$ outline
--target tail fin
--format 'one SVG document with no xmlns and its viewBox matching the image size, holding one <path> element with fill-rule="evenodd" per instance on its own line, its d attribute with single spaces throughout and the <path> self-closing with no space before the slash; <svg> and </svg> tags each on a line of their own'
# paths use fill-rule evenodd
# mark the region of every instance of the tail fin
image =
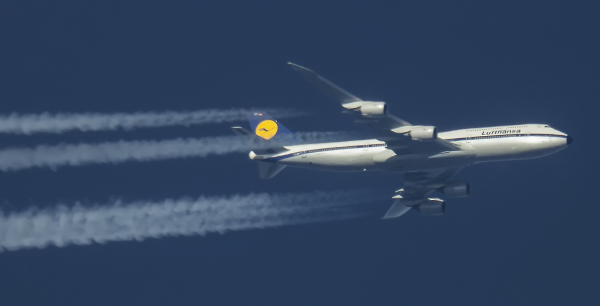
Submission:
<svg viewBox="0 0 600 306">
<path fill-rule="evenodd" d="M 255 135 L 271 142 L 277 143 L 281 145 L 289 145 L 302 143 L 302 141 L 296 137 L 293 133 L 266 113 L 262 112 L 255 112 L 251 113 L 247 113 L 248 120 Z"/>
<path fill-rule="evenodd" d="M 237 135 L 254 137 L 258 139 L 266 145 L 254 150 L 250 153 L 250 158 L 258 160 L 260 178 L 267 179 L 274 177 L 287 166 L 276 162 L 269 162 L 261 161 L 263 158 L 288 150 L 282 146 L 286 145 L 302 143 L 294 134 L 266 113 L 256 113 L 248 113 L 247 116 L 251 127 L 251 131 L 245 129 L 241 127 L 232 127 L 233 132 Z"/>
</svg>

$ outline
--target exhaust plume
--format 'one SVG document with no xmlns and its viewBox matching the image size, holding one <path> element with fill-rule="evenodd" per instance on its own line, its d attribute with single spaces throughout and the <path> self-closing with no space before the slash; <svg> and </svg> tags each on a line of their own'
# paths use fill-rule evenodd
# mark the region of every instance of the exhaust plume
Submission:
<svg viewBox="0 0 600 306">
<path fill-rule="evenodd" d="M 114 164 L 132 161 L 151 161 L 182 158 L 203 157 L 211 155 L 221 155 L 233 153 L 246 153 L 252 149 L 264 148 L 269 144 L 250 137 L 228 136 L 179 139 L 155 141 L 123 141 L 88 144 L 84 143 L 78 144 L 61 144 L 53 146 L 42 145 L 31 148 L 11 148 L 0 150 L 0 171 L 14 171 L 36 167 L 45 167 L 56 168 L 62 166 L 79 166 L 89 164 Z M 337 132 L 311 132 L 307 133 L 297 133 L 308 140 L 312 138 L 322 140 L 331 137 L 339 137 Z"/>
<path fill-rule="evenodd" d="M 136 201 L 128 203 L 116 200 L 104 205 L 85 206 L 79 202 L 70 207 L 64 205 L 43 209 L 32 209 L 22 212 L 0 213 L 0 252 L 7 250 L 11 251 L 26 248 L 42 248 L 52 245 L 59 247 L 116 241 L 127 241 L 176 236 L 204 235 L 208 233 L 224 233 L 228 231 L 265 228 L 304 223 L 329 221 L 363 216 L 364 214 L 350 211 L 346 206 L 368 201 L 368 191 L 334 191 L 293 194 L 269 194 L 263 193 L 231 196 L 170 199 L 159 201 Z"/>
<path fill-rule="evenodd" d="M 170 126 L 184 126 L 242 121 L 246 120 L 246 113 L 256 111 L 251 109 L 209 109 L 188 112 L 180 111 L 146 112 L 105 114 L 101 113 L 64 113 L 18 114 L 0 115 L 0 133 L 24 134 L 45 133 L 62 133 L 75 130 L 82 131 L 102 131 L 123 129 L 130 130 L 141 128 L 148 128 Z M 282 109 L 268 109 L 267 111 L 279 118 L 284 118 L 304 115 L 304 112 Z"/>
</svg>

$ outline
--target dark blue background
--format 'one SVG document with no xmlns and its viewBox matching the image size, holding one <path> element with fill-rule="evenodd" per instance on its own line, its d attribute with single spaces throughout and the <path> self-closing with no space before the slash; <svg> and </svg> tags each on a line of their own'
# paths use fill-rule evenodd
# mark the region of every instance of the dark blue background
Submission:
<svg viewBox="0 0 600 306">
<path fill-rule="evenodd" d="M 594 1 L 408 1 L 370 2 L 143 1 L 1 1 L 0 6 L 0 112 L 120 112 L 245 107 L 289 107 L 312 111 L 313 116 L 284 120 L 290 130 L 360 130 L 339 113 L 338 107 L 285 65 L 288 60 L 315 70 L 362 98 L 387 101 L 393 113 L 411 123 L 437 125 L 440 130 L 522 123 L 546 123 L 575 137 L 573 145 L 558 154 L 536 160 L 478 165 L 467 168 L 457 176 L 470 181 L 474 191 L 469 199 L 450 200 L 446 217 L 427 218 L 413 212 L 397 220 L 379 220 L 392 201 L 368 203 L 367 209 L 379 216 L 357 220 L 188 237 L 0 253 L 0 305 L 398 305 L 593 305 L 599 301 L 599 230 L 597 121 L 599 110 L 599 4 Z M 287 169 L 272 180 L 259 180 L 256 166 L 242 154 L 210 158 L 34 170 L 0 174 L 0 196 L 4 211 L 22 210 L 32 206 L 51 206 L 60 201 L 86 200 L 104 202 L 112 196 L 141 199 L 256 192 L 300 192 L 337 189 L 378 188 L 391 192 L 402 186 L 401 175 L 373 172 L 346 174 Z M 127 139 L 164 139 L 229 134 L 228 125 L 150 129 L 131 132 L 66 133 L 62 135 L 0 136 L 1 147 Z"/>
</svg>

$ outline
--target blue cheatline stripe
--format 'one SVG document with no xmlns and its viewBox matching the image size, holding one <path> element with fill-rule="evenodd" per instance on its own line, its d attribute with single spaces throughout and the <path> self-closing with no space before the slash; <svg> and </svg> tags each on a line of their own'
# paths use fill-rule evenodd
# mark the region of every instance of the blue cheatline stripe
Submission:
<svg viewBox="0 0 600 306">
<path fill-rule="evenodd" d="M 264 160 L 268 162 L 277 161 L 291 157 L 296 156 L 312 153 L 324 152 L 329 151 L 333 151 L 351 149 L 356 149 L 376 147 L 386 147 L 386 144 L 370 144 L 368 145 L 358 145 L 350 146 L 336 147 L 324 148 L 314 149 L 285 154 L 283 155 L 271 157 Z"/>
<path fill-rule="evenodd" d="M 505 134 L 503 135 L 494 135 L 478 136 L 474 136 L 466 138 L 459 138 L 445 139 L 443 140 L 450 141 L 461 141 L 472 140 L 489 139 L 502 138 L 519 137 L 538 136 L 547 137 L 566 138 L 567 136 L 551 134 Z"/>
</svg>

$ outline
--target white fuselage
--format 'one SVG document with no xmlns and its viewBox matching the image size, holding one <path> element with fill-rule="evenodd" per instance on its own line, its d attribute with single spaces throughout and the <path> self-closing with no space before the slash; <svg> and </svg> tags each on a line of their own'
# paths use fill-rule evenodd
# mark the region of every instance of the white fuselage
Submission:
<svg viewBox="0 0 600 306">
<path fill-rule="evenodd" d="M 339 142 L 297 145 L 285 147 L 288 151 L 273 155 L 257 157 L 253 152 L 250 158 L 292 166 L 324 170 L 345 171 L 356 171 L 375 170 L 399 172 L 405 172 L 454 167 L 461 167 L 476 163 L 536 158 L 554 153 L 566 147 L 568 143 L 567 135 L 544 124 L 526 124 L 520 125 L 467 129 L 439 133 L 438 137 L 457 146 L 454 150 L 446 151 L 438 149 L 414 150 L 406 149 L 399 145 L 375 139 Z"/>
</svg>

